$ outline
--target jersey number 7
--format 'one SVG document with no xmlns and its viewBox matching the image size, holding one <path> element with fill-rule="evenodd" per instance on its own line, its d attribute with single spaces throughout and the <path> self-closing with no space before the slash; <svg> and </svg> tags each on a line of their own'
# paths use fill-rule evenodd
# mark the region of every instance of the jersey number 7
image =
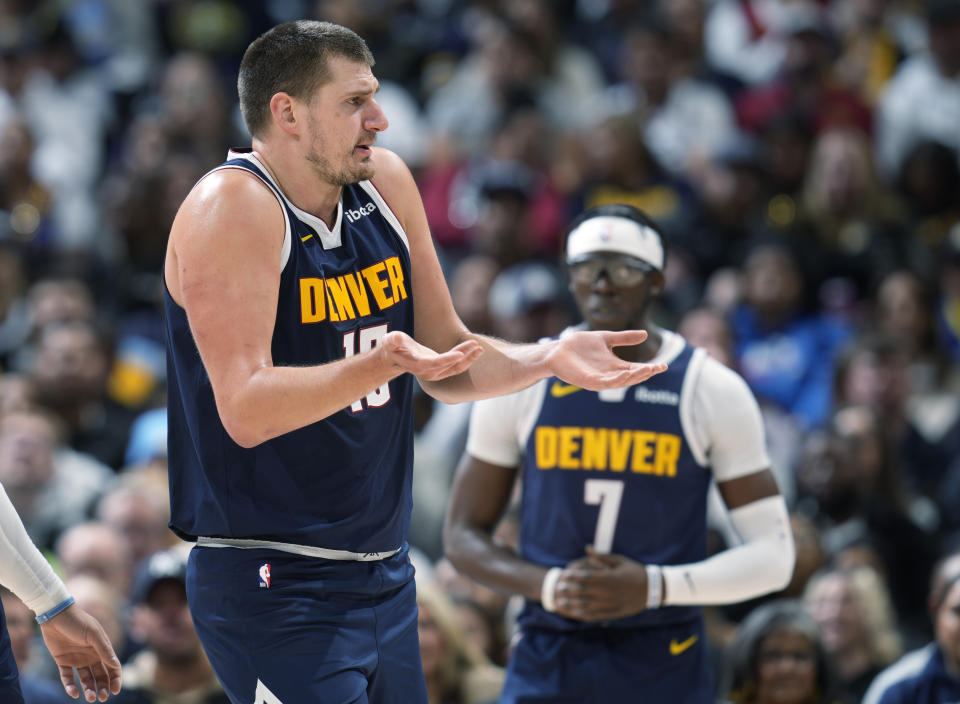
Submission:
<svg viewBox="0 0 960 704">
<path fill-rule="evenodd" d="M 584 502 L 589 505 L 599 505 L 597 524 L 593 544 L 594 550 L 599 553 L 608 555 L 611 551 L 624 488 L 624 480 L 586 479 L 584 489 Z"/>
</svg>

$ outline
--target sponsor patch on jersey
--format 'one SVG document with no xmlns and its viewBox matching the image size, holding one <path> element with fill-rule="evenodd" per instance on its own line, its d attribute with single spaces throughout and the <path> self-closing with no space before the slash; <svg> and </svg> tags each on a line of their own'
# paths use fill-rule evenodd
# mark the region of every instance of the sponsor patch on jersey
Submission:
<svg viewBox="0 0 960 704">
<path fill-rule="evenodd" d="M 635 392 L 635 400 L 642 403 L 648 403 L 674 406 L 678 406 L 680 397 L 678 393 L 667 390 L 650 390 L 642 386 L 638 386 Z"/>
<path fill-rule="evenodd" d="M 345 217 L 352 223 L 360 219 L 369 215 L 377 209 L 377 206 L 371 202 L 356 209 L 346 209 L 344 212 Z"/>
<path fill-rule="evenodd" d="M 259 583 L 260 588 L 269 588 L 271 585 L 271 566 L 268 562 L 263 564 L 258 567 Z"/>
</svg>

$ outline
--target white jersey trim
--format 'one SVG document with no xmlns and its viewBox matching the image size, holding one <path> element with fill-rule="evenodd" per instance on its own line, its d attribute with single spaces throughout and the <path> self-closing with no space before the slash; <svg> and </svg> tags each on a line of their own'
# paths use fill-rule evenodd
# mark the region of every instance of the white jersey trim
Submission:
<svg viewBox="0 0 960 704">
<path fill-rule="evenodd" d="M 332 560 L 347 561 L 378 561 L 393 556 L 399 552 L 400 548 L 389 551 L 360 553 L 342 550 L 329 549 L 288 543 L 249 539 L 214 538 L 201 536 L 196 539 L 196 546 L 218 548 L 262 549 L 271 549 L 306 556 Z"/>
<path fill-rule="evenodd" d="M 240 158 L 254 163 L 266 178 L 253 172 L 249 172 L 274 187 L 271 189 L 281 206 L 285 223 L 285 230 L 280 259 L 281 270 L 285 268 L 290 256 L 292 244 L 292 228 L 287 210 L 283 203 L 289 203 L 265 166 L 251 154 L 235 152 L 231 150 L 228 154 L 228 159 Z M 220 166 L 210 172 L 228 168 L 239 168 L 232 166 Z"/>
<path fill-rule="evenodd" d="M 394 229 L 399 237 L 406 247 L 409 253 L 410 247 L 407 235 L 399 220 L 375 186 L 369 180 L 359 182 L 358 185 L 374 200 L 383 216 Z"/>
<path fill-rule="evenodd" d="M 329 228 L 322 219 L 301 209 L 291 202 L 264 164 L 252 153 L 245 153 L 236 155 L 257 165 L 261 169 L 296 216 L 300 220 L 312 227 L 325 250 L 336 248 L 342 246 L 342 219 L 343 215 L 342 194 L 338 202 L 337 215 L 333 227 Z"/>
<path fill-rule="evenodd" d="M 280 204 L 284 219 L 285 227 L 284 237 L 281 251 L 280 262 L 281 270 L 285 267 L 289 259 L 291 248 L 292 229 L 287 210 L 284 207 L 284 201 L 278 193 L 280 193 L 269 187 L 272 182 L 256 173 L 237 166 L 227 165 L 221 165 L 211 170 L 207 175 L 222 170 L 233 169 L 237 169 L 254 176 L 268 185 L 268 187 Z M 245 158 L 245 155 L 235 153 L 231 152 L 230 158 Z"/>
</svg>

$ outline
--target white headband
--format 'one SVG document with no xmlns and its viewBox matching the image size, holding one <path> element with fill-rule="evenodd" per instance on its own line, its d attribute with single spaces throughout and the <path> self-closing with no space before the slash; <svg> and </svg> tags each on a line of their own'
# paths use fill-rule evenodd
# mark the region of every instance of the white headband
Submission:
<svg viewBox="0 0 960 704">
<path fill-rule="evenodd" d="M 570 233 L 567 242 L 566 261 L 571 263 L 597 252 L 616 252 L 634 257 L 650 264 L 658 270 L 663 270 L 664 252 L 660 238 L 654 230 L 631 219 L 619 216 L 598 216 L 586 220 Z"/>
</svg>

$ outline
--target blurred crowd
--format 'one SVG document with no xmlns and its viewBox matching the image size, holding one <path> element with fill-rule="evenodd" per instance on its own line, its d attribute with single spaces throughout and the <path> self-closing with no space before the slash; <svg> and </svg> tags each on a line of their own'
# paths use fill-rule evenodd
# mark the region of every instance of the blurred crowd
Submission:
<svg viewBox="0 0 960 704">
<path fill-rule="evenodd" d="M 457 311 L 472 330 L 531 342 L 577 322 L 560 261 L 565 224 L 586 207 L 619 201 L 639 207 L 661 224 L 668 238 L 666 288 L 655 317 L 742 374 L 762 404 L 773 468 L 791 510 L 799 560 L 791 585 L 771 598 L 707 611 L 721 701 L 767 702 L 791 633 L 794 666 L 808 665 L 811 701 L 858 702 L 879 671 L 935 637 L 927 596 L 934 563 L 960 544 L 960 0 L 4 0 L 0 0 L 0 478 L 34 540 L 49 553 L 80 603 L 104 623 L 132 673 L 127 701 L 150 702 L 187 691 L 196 702 L 225 702 L 195 640 L 182 591 L 182 546 L 167 529 L 165 358 L 160 312 L 163 255 L 172 217 L 196 179 L 224 160 L 228 148 L 250 143 L 237 108 L 235 81 L 240 58 L 249 41 L 277 22 L 300 18 L 327 19 L 355 29 L 372 48 L 390 127 L 377 142 L 401 154 L 414 171 Z M 493 701 L 507 660 L 515 603 L 460 576 L 442 556 L 440 533 L 450 483 L 464 445 L 470 405 L 445 406 L 419 396 L 412 541 L 417 557 L 422 657 L 432 704 Z M 3 595 L 20 668 L 38 683 L 27 703 L 62 701 L 43 687 L 53 672 L 14 596 Z M 719 504 L 711 509 L 713 550 L 734 541 Z M 504 543 L 516 541 L 516 512 L 510 510 L 498 530 Z M 960 638 L 954 634 L 953 657 L 960 664 Z"/>
</svg>

